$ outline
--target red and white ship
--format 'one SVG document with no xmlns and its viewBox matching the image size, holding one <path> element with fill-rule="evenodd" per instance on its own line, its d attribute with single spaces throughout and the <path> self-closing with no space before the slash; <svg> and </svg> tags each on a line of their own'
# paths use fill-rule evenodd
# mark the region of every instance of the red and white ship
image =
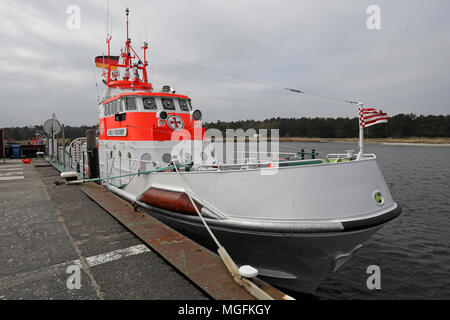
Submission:
<svg viewBox="0 0 450 320">
<path fill-rule="evenodd" d="M 360 154 L 356 157 L 351 153 L 330 155 L 323 159 L 304 159 L 297 154 L 285 155 L 282 161 L 273 150 L 270 158 L 252 154 L 227 164 L 222 158 L 226 142 L 206 140 L 202 122 L 202 113 L 196 109 L 188 96 L 176 93 L 169 85 L 155 91 L 148 79 L 147 44 L 142 45 L 143 55 L 139 56 L 133 48 L 128 33 L 128 12 L 127 8 L 127 38 L 120 57 L 111 56 L 109 51 L 111 38 L 107 38 L 108 56 L 97 57 L 96 63 L 105 68 L 104 81 L 107 87 L 104 98 L 98 106 L 99 132 L 98 140 L 100 173 L 104 186 L 116 194 L 134 203 L 156 218 L 207 247 L 216 248 L 191 202 L 192 198 L 208 225 L 238 265 L 250 264 L 258 269 L 261 277 L 274 285 L 302 292 L 311 292 L 331 273 L 337 270 L 364 242 L 387 222 L 398 216 L 401 210 L 392 197 L 374 154 Z M 201 150 L 199 157 L 179 145 Z"/>
</svg>

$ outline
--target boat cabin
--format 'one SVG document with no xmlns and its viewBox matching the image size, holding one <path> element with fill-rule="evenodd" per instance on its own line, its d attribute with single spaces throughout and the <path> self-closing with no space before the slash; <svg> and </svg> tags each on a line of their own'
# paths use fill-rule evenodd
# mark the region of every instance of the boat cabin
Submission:
<svg viewBox="0 0 450 320">
<path fill-rule="evenodd" d="M 171 140 L 173 131 L 186 130 L 190 135 L 191 139 L 194 139 L 194 128 L 200 128 L 201 136 L 204 132 L 201 121 L 202 115 L 200 111 L 192 107 L 191 100 L 188 96 L 164 92 L 124 92 L 102 102 L 99 106 L 99 140 L 106 140 L 147 141 L 167 141 Z"/>
</svg>

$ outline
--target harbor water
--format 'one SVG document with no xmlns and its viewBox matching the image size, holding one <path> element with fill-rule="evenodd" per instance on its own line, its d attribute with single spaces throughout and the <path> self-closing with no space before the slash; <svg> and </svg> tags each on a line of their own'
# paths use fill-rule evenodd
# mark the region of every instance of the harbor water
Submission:
<svg viewBox="0 0 450 320">
<path fill-rule="evenodd" d="M 364 153 L 375 153 L 394 198 L 403 209 L 402 215 L 385 226 L 368 241 L 364 245 L 351 260 L 323 283 L 312 296 L 300 298 L 325 299 L 450 299 L 450 147 L 376 144 L 366 144 Z M 307 143 L 288 142 L 280 144 L 280 151 L 289 152 L 315 148 L 319 153 L 320 158 L 329 153 L 343 152 L 350 149 L 358 150 L 357 144 L 341 143 Z M 367 268 L 373 265 L 379 266 L 381 273 L 381 289 L 369 290 L 366 283 L 371 274 L 367 273 Z"/>
</svg>

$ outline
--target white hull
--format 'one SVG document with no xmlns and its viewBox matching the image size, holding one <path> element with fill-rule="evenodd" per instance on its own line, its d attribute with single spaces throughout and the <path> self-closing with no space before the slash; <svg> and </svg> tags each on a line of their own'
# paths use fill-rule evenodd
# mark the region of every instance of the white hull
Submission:
<svg viewBox="0 0 450 320">
<path fill-rule="evenodd" d="M 214 250 L 214 245 L 197 216 L 187 215 L 150 206 L 139 199 L 143 193 L 150 188 L 190 194 L 203 207 L 202 213 L 218 238 L 239 265 L 249 264 L 259 269 L 262 276 L 272 284 L 297 291 L 312 292 L 328 275 L 336 270 L 374 233 L 385 223 L 399 215 L 401 211 L 393 199 L 374 157 L 370 159 L 331 164 L 305 165 L 301 166 L 258 169 L 244 169 L 220 171 L 162 172 L 134 177 L 123 187 L 106 184 L 109 189 L 127 200 L 135 202 L 152 215 L 196 241 Z M 383 195 L 383 204 L 376 204 L 373 196 L 376 191 Z"/>
</svg>

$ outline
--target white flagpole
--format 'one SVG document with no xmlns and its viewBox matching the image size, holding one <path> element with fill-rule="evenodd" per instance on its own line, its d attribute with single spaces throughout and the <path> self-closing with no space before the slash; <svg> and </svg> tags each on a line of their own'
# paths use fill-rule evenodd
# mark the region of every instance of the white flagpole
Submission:
<svg viewBox="0 0 450 320">
<path fill-rule="evenodd" d="M 360 149 L 358 154 L 357 159 L 358 160 L 364 159 L 364 129 L 361 122 L 361 110 L 363 106 L 363 103 L 358 103 L 358 110 L 359 128 L 359 149 Z"/>
</svg>

